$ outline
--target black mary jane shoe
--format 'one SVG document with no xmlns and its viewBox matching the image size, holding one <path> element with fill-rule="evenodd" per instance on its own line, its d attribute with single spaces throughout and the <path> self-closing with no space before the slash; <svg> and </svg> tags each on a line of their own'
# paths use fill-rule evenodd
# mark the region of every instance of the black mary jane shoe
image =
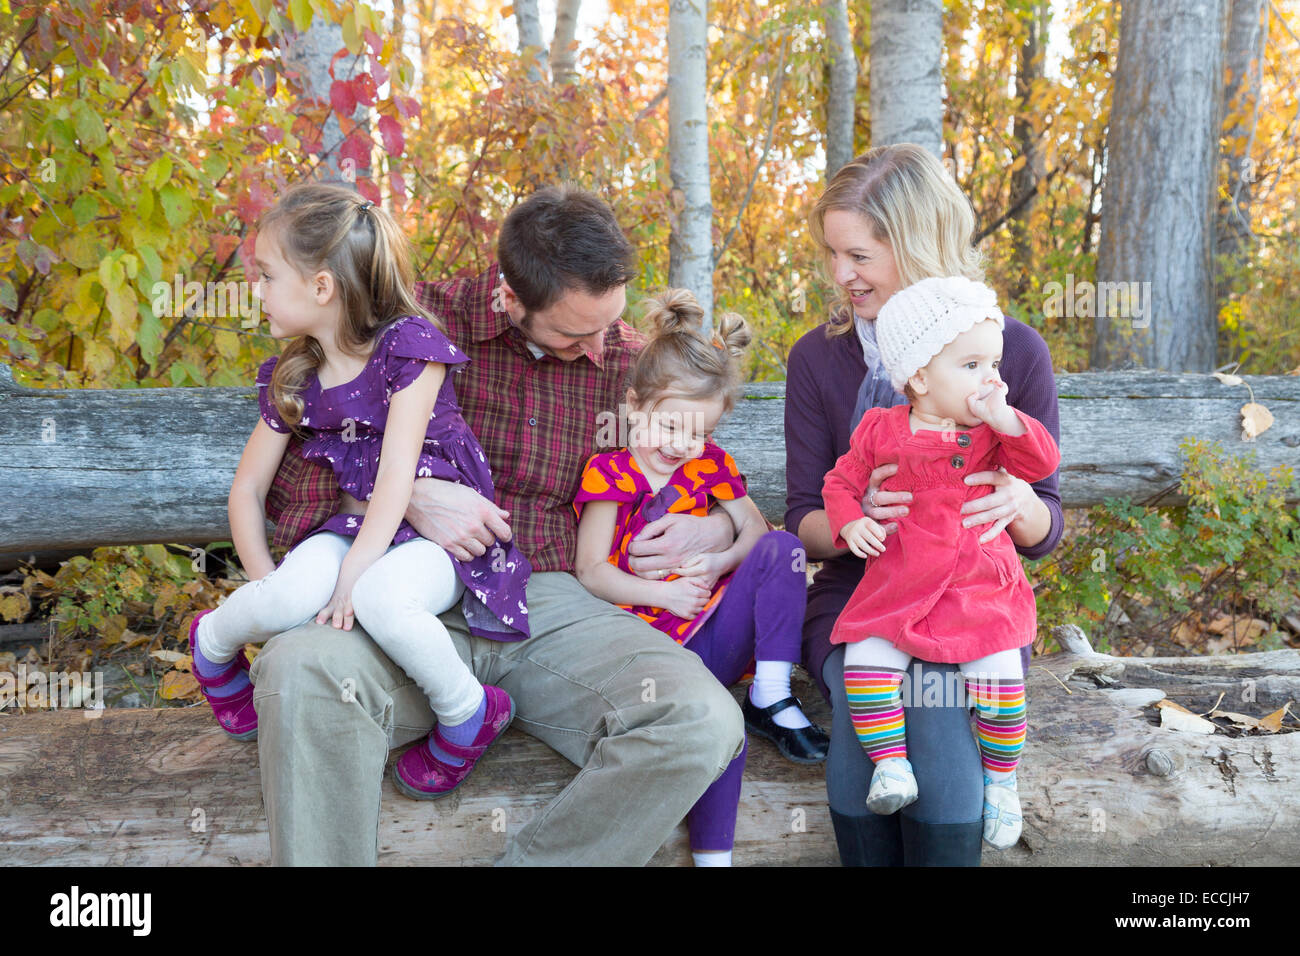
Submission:
<svg viewBox="0 0 1300 956">
<path fill-rule="evenodd" d="M 742 709 L 746 730 L 773 742 L 784 757 L 793 762 L 803 764 L 816 764 L 826 761 L 829 747 L 829 739 L 826 733 L 813 722 L 808 727 L 792 729 L 780 726 L 773 719 L 774 715 L 790 707 L 802 707 L 801 702 L 792 696 L 762 709 L 753 704 L 746 692 L 742 705 Z"/>
</svg>

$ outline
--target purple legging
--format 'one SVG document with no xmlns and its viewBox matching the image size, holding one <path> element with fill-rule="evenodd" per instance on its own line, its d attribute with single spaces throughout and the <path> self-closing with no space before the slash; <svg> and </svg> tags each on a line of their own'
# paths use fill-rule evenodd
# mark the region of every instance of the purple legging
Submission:
<svg viewBox="0 0 1300 956">
<path fill-rule="evenodd" d="M 712 615 L 689 640 L 685 647 L 697 653 L 714 676 L 725 686 L 733 685 L 745 672 L 750 660 L 799 662 L 806 593 L 805 550 L 797 537 L 784 531 L 772 531 L 762 536 L 737 570 Z M 731 850 L 734 836 L 747 744 L 703 794 L 687 816 L 692 850 Z"/>
</svg>

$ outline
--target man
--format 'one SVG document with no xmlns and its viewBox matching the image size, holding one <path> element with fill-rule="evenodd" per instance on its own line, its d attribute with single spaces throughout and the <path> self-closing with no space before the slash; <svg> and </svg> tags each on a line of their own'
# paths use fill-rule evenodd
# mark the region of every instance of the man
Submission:
<svg viewBox="0 0 1300 956">
<path fill-rule="evenodd" d="M 513 644 L 472 637 L 458 608 L 441 616 L 460 654 L 482 683 L 503 687 L 516 702 L 515 726 L 539 738 L 582 768 L 567 787 L 509 840 L 503 863 L 643 865 L 740 749 L 744 734 L 740 709 L 696 657 L 638 618 L 587 593 L 572 574 L 577 528 L 571 501 L 605 415 L 617 411 L 640 339 L 622 320 L 634 256 L 606 203 L 573 188 L 547 188 L 511 211 L 501 231 L 497 264 L 478 277 L 417 285 L 417 295 L 472 361 L 453 381 L 465 418 L 489 456 L 497 495 L 495 504 L 462 484 L 419 478 L 406 517 L 425 536 L 463 560 L 511 537 L 534 568 L 527 590 L 531 638 Z M 268 642 L 253 664 L 262 784 L 275 864 L 375 864 L 381 780 L 389 748 L 425 736 L 434 719 L 423 693 L 359 628 L 343 631 L 309 622 Z M 338 498 L 330 470 L 303 461 L 290 446 L 267 511 L 282 510 L 276 541 L 288 541 L 321 522 L 321 498 Z M 674 515 L 639 545 L 638 573 L 662 572 L 701 550 L 722 550 L 734 537 L 730 519 L 722 513 L 704 518 Z"/>
</svg>

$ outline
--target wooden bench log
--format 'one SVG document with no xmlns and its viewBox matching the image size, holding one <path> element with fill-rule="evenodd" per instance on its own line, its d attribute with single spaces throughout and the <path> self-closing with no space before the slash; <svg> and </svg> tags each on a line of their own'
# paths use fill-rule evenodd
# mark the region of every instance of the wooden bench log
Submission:
<svg viewBox="0 0 1300 956">
<path fill-rule="evenodd" d="M 97 545 L 160 542 L 204 543 L 230 539 L 225 501 L 239 456 L 258 415 L 254 388 L 167 388 L 128 390 L 45 390 L 16 387 L 8 367 L 0 367 L 0 535 L 0 553 Z M 1062 439 L 1062 496 L 1066 507 L 1087 507 L 1119 494 L 1142 500 L 1176 483 L 1181 470 L 1176 446 L 1185 435 L 1218 440 L 1231 450 L 1256 449 L 1261 469 L 1300 461 L 1300 376 L 1251 377 L 1255 400 L 1271 409 L 1277 422 L 1253 443 L 1241 442 L 1239 409 L 1248 399 L 1247 389 L 1222 385 L 1209 375 L 1138 372 L 1059 374 Z M 745 398 L 717 434 L 718 442 L 734 455 L 749 479 L 752 495 L 769 518 L 780 523 L 785 509 L 784 382 L 748 385 Z"/>
<path fill-rule="evenodd" d="M 1092 653 L 1081 633 L 1071 627 L 1056 634 L 1068 651 L 1035 660 L 1029 676 L 1029 743 L 1018 776 L 1026 824 L 1022 842 L 1004 853 L 984 852 L 983 865 L 1189 866 L 1293 864 L 1300 856 L 1300 734 L 1202 736 L 1160 727 L 1151 703 L 1165 695 L 1193 711 L 1207 712 L 1223 692 L 1221 708 L 1264 715 L 1300 697 L 1300 650 L 1201 658 L 1116 658 Z M 180 710 L 111 710 L 92 720 L 76 710 L 0 717 L 0 863 L 103 865 L 259 865 L 270 860 L 254 745 L 237 743 L 218 731 L 205 707 Z M 512 729 L 458 794 L 432 804 L 407 800 L 384 779 L 379 862 L 391 865 L 486 865 L 502 854 L 506 837 L 567 784 L 575 768 L 542 744 Z M 751 741 L 737 832 L 737 865 L 834 865 L 839 862 L 825 799 L 823 768 L 786 763 L 765 740 Z M 683 826 L 651 861 L 657 865 L 689 865 L 689 853 Z M 805 685 L 799 690 L 816 720 L 829 720 L 817 693 Z"/>
</svg>

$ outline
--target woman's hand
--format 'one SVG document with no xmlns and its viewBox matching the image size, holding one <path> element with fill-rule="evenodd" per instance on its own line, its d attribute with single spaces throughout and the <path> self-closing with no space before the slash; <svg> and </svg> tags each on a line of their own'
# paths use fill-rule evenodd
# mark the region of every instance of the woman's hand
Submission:
<svg viewBox="0 0 1300 956">
<path fill-rule="evenodd" d="M 993 485 L 995 489 L 986 495 L 962 504 L 963 527 L 974 527 L 992 522 L 992 527 L 980 534 L 979 543 L 983 544 L 993 540 L 1010 524 L 1019 519 L 1030 517 L 1032 508 L 1037 507 L 1039 500 L 1031 485 L 1000 467 L 997 471 L 984 471 L 971 474 L 964 479 L 967 485 L 986 484 Z"/>
<path fill-rule="evenodd" d="M 863 511 L 865 516 L 872 519 L 880 527 L 886 535 L 894 533 L 898 530 L 898 523 L 892 519 L 906 515 L 910 512 L 907 506 L 912 500 L 912 493 L 908 491 L 880 491 L 880 486 L 886 478 L 893 476 L 898 470 L 897 462 L 877 466 L 871 473 L 867 495 L 863 498 Z"/>
<path fill-rule="evenodd" d="M 658 606 L 664 608 L 683 620 L 692 620 L 703 610 L 711 595 L 711 589 L 705 585 L 700 577 L 684 576 L 662 583 L 661 591 L 664 596 L 660 598 Z"/>
</svg>

